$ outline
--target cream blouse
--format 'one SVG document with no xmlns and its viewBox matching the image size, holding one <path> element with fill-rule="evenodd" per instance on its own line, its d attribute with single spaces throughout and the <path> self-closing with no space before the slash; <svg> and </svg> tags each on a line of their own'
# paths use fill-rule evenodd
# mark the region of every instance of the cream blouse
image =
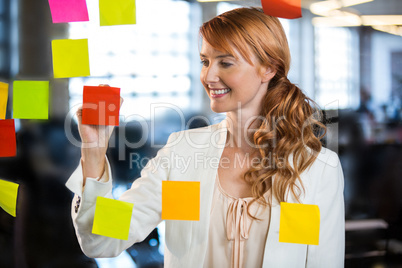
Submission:
<svg viewBox="0 0 402 268">
<path fill-rule="evenodd" d="M 204 264 L 204 268 L 212 268 L 217 267 L 221 268 L 228 267 L 236 268 L 247 267 L 262 267 L 265 246 L 270 220 L 270 208 L 262 205 L 257 202 L 250 204 L 252 197 L 242 198 L 238 198 L 231 196 L 224 191 L 220 184 L 218 176 L 217 175 L 215 186 L 213 199 L 212 203 L 208 241 L 207 252 Z M 251 214 L 261 220 L 254 220 L 246 213 L 249 207 Z M 270 196 L 268 191 L 264 196 L 266 199 Z"/>
</svg>

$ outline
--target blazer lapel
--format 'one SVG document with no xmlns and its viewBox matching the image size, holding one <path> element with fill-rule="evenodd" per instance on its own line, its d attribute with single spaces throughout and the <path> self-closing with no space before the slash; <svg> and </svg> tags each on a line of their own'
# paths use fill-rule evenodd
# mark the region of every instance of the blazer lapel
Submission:
<svg viewBox="0 0 402 268">
<path fill-rule="evenodd" d="M 211 126 L 211 132 L 208 136 L 209 148 L 203 149 L 197 149 L 191 152 L 192 162 L 190 167 L 197 167 L 190 170 L 185 175 L 181 174 L 184 180 L 190 179 L 196 181 L 200 181 L 200 221 L 166 221 L 166 242 L 168 253 L 167 255 L 165 251 L 165 265 L 170 265 L 173 267 L 187 267 L 190 263 L 198 265 L 192 267 L 201 267 L 207 250 L 210 216 L 214 188 L 218 165 L 215 166 L 210 163 L 211 159 L 220 158 L 222 154 L 226 141 L 227 131 L 225 119 L 221 123 Z M 204 163 L 197 162 L 194 153 L 199 153 L 204 161 L 207 161 L 204 169 Z"/>
<path fill-rule="evenodd" d="M 305 267 L 306 256 L 307 252 L 307 245 L 303 244 L 287 243 L 279 242 L 280 216 L 281 209 L 279 201 L 272 195 L 272 204 L 270 217 L 270 222 L 264 253 L 263 266 L 264 268 L 273 267 L 280 268 L 284 268 L 293 267 L 291 268 Z M 287 198 L 287 202 L 293 203 L 297 203 L 297 200 L 288 191 Z M 304 203 L 306 195 L 302 194 L 299 199 L 301 203 Z M 275 184 L 275 176 L 273 179 L 273 184 Z M 288 158 L 291 162 L 292 157 Z M 299 187 L 300 187 L 300 183 L 297 183 Z"/>
<path fill-rule="evenodd" d="M 206 170 L 202 174 L 198 174 L 201 185 L 201 193 L 200 200 L 201 198 L 200 218 L 200 222 L 193 222 L 193 224 L 198 226 L 193 229 L 193 234 L 197 241 L 201 242 L 201 241 L 205 242 L 205 247 L 203 247 L 203 251 L 199 253 L 206 255 L 206 247 L 210 221 L 210 214 L 212 203 L 214 189 L 217 172 L 219 165 L 214 166 L 209 163 L 208 162 Z M 206 155 L 206 159 L 212 159 L 221 158 L 222 153 L 226 143 L 227 132 L 226 123 L 226 118 L 220 123 L 218 124 L 218 128 L 212 129 L 213 132 L 211 138 L 212 143 Z"/>
</svg>

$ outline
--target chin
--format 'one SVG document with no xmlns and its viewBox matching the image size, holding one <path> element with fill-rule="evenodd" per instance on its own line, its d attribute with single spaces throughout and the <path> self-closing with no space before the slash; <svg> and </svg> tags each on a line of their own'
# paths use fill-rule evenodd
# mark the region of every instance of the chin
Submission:
<svg viewBox="0 0 402 268">
<path fill-rule="evenodd" d="M 212 106 L 211 104 L 211 110 L 216 113 L 223 113 L 227 112 L 227 109 L 222 108 L 224 107 L 220 107 Z"/>
</svg>

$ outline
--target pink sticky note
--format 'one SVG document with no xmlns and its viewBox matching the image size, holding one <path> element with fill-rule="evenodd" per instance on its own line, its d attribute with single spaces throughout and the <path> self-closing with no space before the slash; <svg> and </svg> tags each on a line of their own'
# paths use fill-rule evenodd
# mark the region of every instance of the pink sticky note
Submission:
<svg viewBox="0 0 402 268">
<path fill-rule="evenodd" d="M 48 0 L 52 17 L 53 23 L 63 23 L 70 22 L 85 21 L 89 21 L 87 6 L 85 0 Z"/>
</svg>

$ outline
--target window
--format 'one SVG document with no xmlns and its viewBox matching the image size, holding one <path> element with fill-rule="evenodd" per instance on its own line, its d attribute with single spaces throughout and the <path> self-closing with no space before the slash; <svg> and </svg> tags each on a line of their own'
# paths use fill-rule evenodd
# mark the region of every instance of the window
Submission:
<svg viewBox="0 0 402 268">
<path fill-rule="evenodd" d="M 240 5 L 229 3 L 223 2 L 219 2 L 217 5 L 217 15 L 218 15 L 231 10 L 233 9 L 243 7 Z"/>
<path fill-rule="evenodd" d="M 137 25 L 99 26 L 99 12 L 98 1 L 94 0 L 87 1 L 90 22 L 78 22 L 70 23 L 69 39 L 88 38 L 91 76 L 79 78 L 71 78 L 69 83 L 70 99 L 70 108 L 82 102 L 82 93 L 83 85 L 109 84 L 121 88 L 121 95 L 125 99 L 120 114 L 126 117 L 135 114 L 139 115 L 147 119 L 150 117 L 150 104 L 160 102 L 173 103 L 182 109 L 190 109 L 192 83 L 193 79 L 191 70 L 192 49 L 197 50 L 197 46 L 192 43 L 197 32 L 191 29 L 191 4 L 184 1 L 162 0 L 136 0 Z"/>
<path fill-rule="evenodd" d="M 323 109 L 340 108 L 356 108 L 359 104 L 359 74 L 358 57 L 359 53 L 358 48 L 357 34 L 352 29 L 347 28 L 315 27 L 315 65 L 316 85 L 315 100 Z"/>
<path fill-rule="evenodd" d="M 217 14 L 221 14 L 227 11 L 229 11 L 233 9 L 242 7 L 244 6 L 230 3 L 223 2 L 219 2 L 217 5 Z M 289 21 L 290 20 L 286 19 L 279 18 L 280 21 L 285 32 L 287 37 L 289 38 L 289 34 L 290 28 Z"/>
<path fill-rule="evenodd" d="M 9 2 L 4 0 L 0 0 L 0 76 L 4 78 L 10 76 L 10 44 L 9 37 L 10 39 L 9 33 L 10 23 L 9 19 L 10 13 L 8 12 L 9 8 Z"/>
</svg>

